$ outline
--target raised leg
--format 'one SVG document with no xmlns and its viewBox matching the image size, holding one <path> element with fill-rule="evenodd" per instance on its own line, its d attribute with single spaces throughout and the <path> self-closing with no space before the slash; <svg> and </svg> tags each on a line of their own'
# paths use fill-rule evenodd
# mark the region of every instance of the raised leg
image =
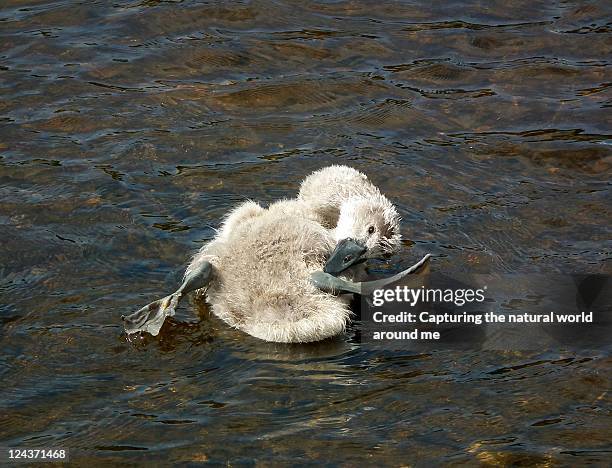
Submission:
<svg viewBox="0 0 612 468">
<path fill-rule="evenodd" d="M 367 295 L 372 294 L 374 290 L 383 288 L 400 280 L 410 274 L 414 274 L 423 270 L 428 264 L 431 255 L 427 254 L 418 262 L 409 268 L 391 277 L 367 282 L 354 282 L 338 278 L 328 273 L 321 271 L 314 272 L 311 276 L 312 283 L 319 289 L 325 292 L 336 295 L 348 293 L 354 293 L 362 295 Z"/>
<path fill-rule="evenodd" d="M 130 334 L 142 331 L 147 332 L 154 336 L 158 334 L 164 321 L 167 316 L 174 316 L 176 308 L 182 297 L 192 291 L 207 287 L 212 277 L 213 269 L 212 265 L 206 260 L 195 265 L 191 265 L 180 287 L 172 294 L 149 304 L 131 314 L 126 316 L 122 316 L 126 332 Z"/>
</svg>

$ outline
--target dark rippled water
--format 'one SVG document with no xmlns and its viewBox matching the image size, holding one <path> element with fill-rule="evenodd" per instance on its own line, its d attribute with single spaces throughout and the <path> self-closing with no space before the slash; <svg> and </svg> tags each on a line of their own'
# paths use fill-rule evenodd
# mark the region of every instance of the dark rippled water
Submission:
<svg viewBox="0 0 612 468">
<path fill-rule="evenodd" d="M 397 262 L 406 264 L 427 251 L 435 254 L 434 269 L 444 272 L 610 272 L 610 133 L 612 13 L 607 2 L 542 1 L 420 2 L 343 1 L 327 2 L 68 1 L 4 0 L 0 8 L 0 293 L 1 342 L 0 445 L 69 448 L 76 463 L 138 461 L 240 463 L 292 462 L 393 464 L 426 463 L 607 465 L 611 458 L 610 360 L 605 352 L 547 349 L 529 352 L 440 351 L 424 353 L 364 349 L 355 338 L 359 323 L 335 341 L 305 346 L 272 345 L 251 338 L 210 317 L 202 304 L 187 303 L 157 337 L 127 342 L 119 317 L 174 289 L 191 253 L 212 236 L 226 210 L 248 197 L 263 202 L 294 195 L 301 179 L 314 169 L 333 163 L 349 164 L 367 173 L 399 206 L 407 243 Z"/>
</svg>

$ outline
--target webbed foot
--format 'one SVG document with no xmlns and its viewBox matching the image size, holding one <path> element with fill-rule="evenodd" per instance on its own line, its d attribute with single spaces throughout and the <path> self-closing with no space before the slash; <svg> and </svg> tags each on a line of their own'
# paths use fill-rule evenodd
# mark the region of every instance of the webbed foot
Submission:
<svg viewBox="0 0 612 468">
<path fill-rule="evenodd" d="M 424 270 L 427 266 L 431 255 L 427 254 L 418 262 L 409 268 L 391 277 L 367 282 L 354 282 L 336 277 L 328 273 L 321 271 L 312 272 L 311 279 L 312 283 L 319 289 L 325 292 L 336 295 L 347 293 L 355 293 L 363 295 L 368 295 L 377 289 L 381 289 L 400 280 L 410 274 L 415 274 Z"/>
<path fill-rule="evenodd" d="M 209 262 L 205 261 L 196 267 L 191 269 L 179 289 L 170 295 L 156 301 L 150 303 L 132 314 L 126 316 L 122 316 L 124 323 L 125 331 L 129 334 L 135 333 L 141 331 L 147 332 L 154 336 L 158 334 L 167 316 L 173 316 L 180 300 L 189 292 L 207 287 L 212 277 L 212 266 Z"/>
</svg>

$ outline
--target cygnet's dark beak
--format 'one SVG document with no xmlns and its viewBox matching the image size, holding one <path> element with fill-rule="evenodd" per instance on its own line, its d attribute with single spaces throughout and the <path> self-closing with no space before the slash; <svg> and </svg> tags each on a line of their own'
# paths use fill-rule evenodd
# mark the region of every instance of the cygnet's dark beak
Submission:
<svg viewBox="0 0 612 468">
<path fill-rule="evenodd" d="M 332 275 L 338 275 L 350 267 L 367 259 L 364 254 L 367 252 L 367 248 L 362 244 L 352 239 L 343 239 L 338 244 L 325 265 L 323 271 Z"/>
</svg>

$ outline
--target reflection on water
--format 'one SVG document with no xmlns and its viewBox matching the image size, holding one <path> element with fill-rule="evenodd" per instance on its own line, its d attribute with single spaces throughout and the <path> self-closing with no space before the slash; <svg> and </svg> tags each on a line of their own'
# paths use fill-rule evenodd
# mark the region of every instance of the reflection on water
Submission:
<svg viewBox="0 0 612 468">
<path fill-rule="evenodd" d="M 329 163 L 347 163 L 368 173 L 399 206 L 408 243 L 396 263 L 407 264 L 426 251 L 435 254 L 435 268 L 446 273 L 610 272 L 609 184 L 610 8 L 603 2 L 494 1 L 490 2 L 213 2 L 6 0 L 0 8 L 0 242 L 1 395 L 0 440 L 3 445 L 67 447 L 77 463 L 139 461 L 154 456 L 166 462 L 224 462 L 312 460 L 401 464 L 421 460 L 451 463 L 602 464 L 610 458 L 607 354 L 544 349 L 537 352 L 404 352 L 367 350 L 358 343 L 359 322 L 335 340 L 303 347 L 267 344 L 225 327 L 199 304 L 185 305 L 159 336 L 126 341 L 118 317 L 174 289 L 191 252 L 212 236 L 224 212 L 247 197 L 265 202 L 293 194 L 306 173 Z"/>
</svg>

